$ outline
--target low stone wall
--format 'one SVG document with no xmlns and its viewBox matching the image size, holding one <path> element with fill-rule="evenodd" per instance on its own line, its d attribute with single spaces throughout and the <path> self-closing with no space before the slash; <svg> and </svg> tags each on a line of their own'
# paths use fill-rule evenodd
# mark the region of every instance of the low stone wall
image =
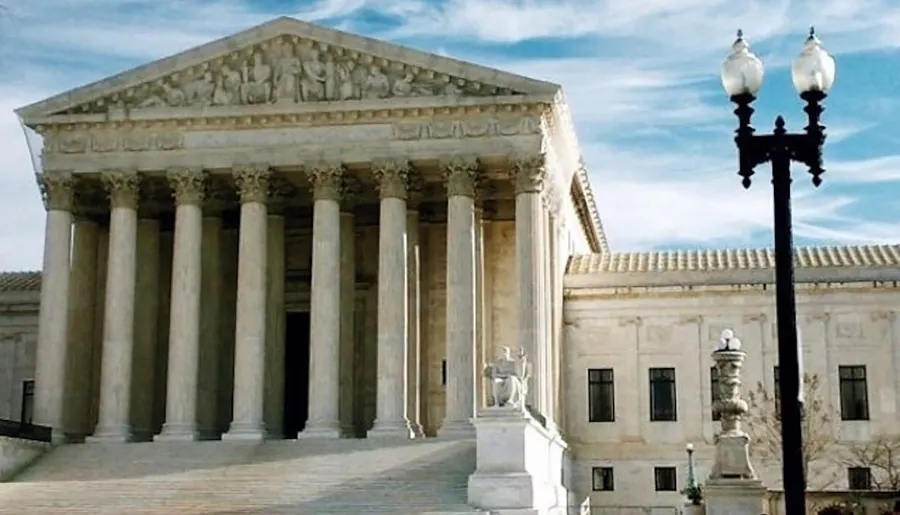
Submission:
<svg viewBox="0 0 900 515">
<path fill-rule="evenodd" d="M 30 440 L 0 436 L 0 482 L 8 481 L 50 449 L 51 444 L 47 443 Z"/>
</svg>

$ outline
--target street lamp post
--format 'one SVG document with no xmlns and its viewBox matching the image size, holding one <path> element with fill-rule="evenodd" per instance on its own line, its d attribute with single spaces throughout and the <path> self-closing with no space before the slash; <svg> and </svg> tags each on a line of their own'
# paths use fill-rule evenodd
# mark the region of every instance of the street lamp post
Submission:
<svg viewBox="0 0 900 515">
<path fill-rule="evenodd" d="M 692 443 L 688 443 L 686 446 L 686 450 L 688 457 L 688 463 L 686 483 L 683 493 L 691 503 L 693 505 L 700 505 L 702 501 L 702 490 L 697 480 L 694 459 L 694 447 Z"/>
<path fill-rule="evenodd" d="M 791 203 L 791 161 L 808 166 L 814 186 L 820 186 L 822 179 L 822 149 L 825 139 L 824 127 L 818 123 L 824 109 L 821 104 L 835 79 L 835 63 L 811 29 L 802 51 L 792 66 L 792 80 L 800 96 L 806 103 L 804 110 L 809 118 L 804 133 L 787 134 L 782 116 L 776 117 L 774 133 L 757 135 L 750 123 L 754 110 L 751 106 L 763 82 L 763 64 L 750 50 L 740 31 L 732 47 L 733 53 L 726 59 L 722 69 L 723 86 L 734 104 L 739 123 L 735 139 L 739 154 L 739 172 L 744 188 L 749 188 L 755 166 L 771 161 L 774 207 L 774 224 L 776 301 L 778 346 L 783 479 L 786 515 L 805 515 L 805 476 L 802 446 L 802 413 L 800 355 L 796 323 Z"/>
</svg>

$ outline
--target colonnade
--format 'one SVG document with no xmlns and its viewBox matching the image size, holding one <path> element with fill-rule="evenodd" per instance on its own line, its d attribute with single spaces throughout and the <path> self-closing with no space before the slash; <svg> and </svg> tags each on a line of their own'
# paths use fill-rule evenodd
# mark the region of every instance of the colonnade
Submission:
<svg viewBox="0 0 900 515">
<path fill-rule="evenodd" d="M 216 395 L 210 363 L 216 363 L 221 266 L 213 257 L 219 252 L 221 219 L 206 201 L 206 173 L 200 169 L 171 169 L 166 177 L 174 195 L 175 217 L 168 337 L 169 345 L 165 422 L 156 440 L 191 440 L 213 436 L 215 413 L 205 413 Z M 98 422 L 88 440 L 127 441 L 149 430 L 149 419 L 136 416 L 131 384 L 142 369 L 132 365 L 152 351 L 158 328 L 149 314 L 159 307 L 142 301 L 142 292 L 158 289 L 159 264 L 145 256 L 159 256 L 159 221 L 138 218 L 141 175 L 133 171 L 110 171 L 100 174 L 110 202 L 109 244 L 105 286 Z M 375 422 L 368 437 L 420 435 L 418 383 L 421 335 L 419 267 L 416 198 L 420 191 L 405 160 L 389 160 L 372 163 L 380 199 L 377 292 L 377 393 Z M 232 173 L 240 205 L 232 420 L 222 439 L 262 440 L 278 414 L 266 413 L 266 391 L 282 387 L 271 372 L 279 344 L 271 342 L 284 323 L 284 289 L 272 288 L 270 283 L 284 277 L 283 218 L 269 214 L 271 169 L 263 165 L 235 166 Z M 67 383 L 66 377 L 84 370 L 84 348 L 91 336 L 77 324 L 80 311 L 88 309 L 84 297 L 96 284 L 97 231 L 81 230 L 73 212 L 74 175 L 50 172 L 40 177 L 47 213 L 35 393 L 35 422 L 53 427 L 55 438 L 61 438 L 67 412 L 87 410 L 86 402 L 66 392 L 66 384 L 84 384 L 85 377 Z M 342 349 L 347 347 L 348 304 L 355 290 L 354 267 L 352 198 L 347 195 L 353 180 L 339 163 L 307 167 L 313 193 L 309 419 L 300 437 L 331 438 L 341 435 L 340 389 Z M 479 240 L 475 198 L 479 164 L 476 159 L 458 157 L 441 161 L 447 197 L 446 357 L 447 361 L 446 415 L 439 434 L 469 434 L 476 408 L 476 339 L 485 307 L 479 304 L 484 252 Z M 533 392 L 546 389 L 540 382 L 552 363 L 544 358 L 550 313 L 545 296 L 547 249 L 540 220 L 546 217 L 541 201 L 545 170 L 543 158 L 516 160 L 516 260 L 518 283 L 518 344 L 538 361 Z M 272 255 L 271 224 L 281 218 L 281 255 Z M 543 409 L 552 395 L 536 393 L 532 404 Z M 76 227 L 73 250 L 72 225 Z"/>
</svg>

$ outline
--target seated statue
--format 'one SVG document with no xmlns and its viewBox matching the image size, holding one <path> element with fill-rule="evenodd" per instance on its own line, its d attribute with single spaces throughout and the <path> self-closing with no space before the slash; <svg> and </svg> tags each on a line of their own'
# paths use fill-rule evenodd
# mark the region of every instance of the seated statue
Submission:
<svg viewBox="0 0 900 515">
<path fill-rule="evenodd" d="M 499 407 L 507 407 L 525 409 L 525 403 L 531 371 L 531 364 L 527 359 L 524 350 L 520 349 L 517 357 L 513 359 L 509 347 L 503 347 L 500 355 L 497 360 L 485 367 L 484 372 L 485 378 L 489 379 L 491 387 L 491 394 L 488 401 L 488 406 Z"/>
</svg>

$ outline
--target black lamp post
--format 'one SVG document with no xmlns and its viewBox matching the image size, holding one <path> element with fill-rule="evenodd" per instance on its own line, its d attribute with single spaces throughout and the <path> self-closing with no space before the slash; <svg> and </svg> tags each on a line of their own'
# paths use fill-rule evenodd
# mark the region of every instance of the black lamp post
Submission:
<svg viewBox="0 0 900 515">
<path fill-rule="evenodd" d="M 776 300 L 780 395 L 783 483 L 787 515 L 805 515 L 805 494 L 806 486 L 802 445 L 802 378 L 796 321 L 791 204 L 791 162 L 797 162 L 808 166 L 814 186 L 821 185 L 822 165 L 822 147 L 825 140 L 824 127 L 818 123 L 824 109 L 821 104 L 834 81 L 836 64 L 811 29 L 802 51 L 792 66 L 792 80 L 800 96 L 806 103 L 804 110 L 808 116 L 808 124 L 804 133 L 787 134 L 782 116 L 776 117 L 774 133 L 755 135 L 750 122 L 754 110 L 751 106 L 763 82 L 763 64 L 751 51 L 740 30 L 732 52 L 723 65 L 722 81 L 726 91 L 737 107 L 734 111 L 739 121 L 735 139 L 739 152 L 739 173 L 744 187 L 749 189 L 755 166 L 771 161 L 774 205 L 774 226 L 776 281 Z"/>
</svg>

